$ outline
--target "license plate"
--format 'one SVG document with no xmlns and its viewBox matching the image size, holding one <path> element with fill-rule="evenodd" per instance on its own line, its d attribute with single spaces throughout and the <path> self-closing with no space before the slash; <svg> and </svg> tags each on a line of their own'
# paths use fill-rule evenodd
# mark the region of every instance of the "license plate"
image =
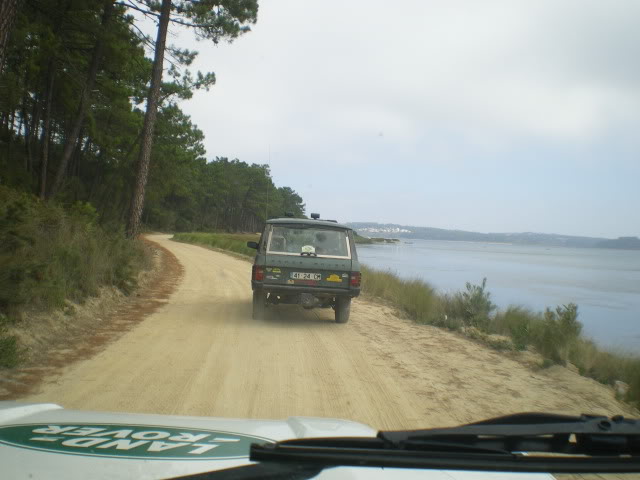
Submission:
<svg viewBox="0 0 640 480">
<path fill-rule="evenodd" d="M 320 281 L 322 277 L 322 275 L 318 273 L 291 272 L 291 277 L 292 279 L 301 280 L 309 280 Z"/>
</svg>

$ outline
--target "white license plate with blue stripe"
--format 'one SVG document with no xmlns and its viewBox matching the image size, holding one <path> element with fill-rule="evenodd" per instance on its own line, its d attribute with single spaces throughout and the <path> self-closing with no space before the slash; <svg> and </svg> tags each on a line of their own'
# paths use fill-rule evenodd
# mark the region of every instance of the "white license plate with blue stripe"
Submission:
<svg viewBox="0 0 640 480">
<path fill-rule="evenodd" d="M 295 272 L 291 272 L 291 277 L 292 279 L 301 280 L 310 280 L 319 281 L 322 279 L 322 275 L 319 273 L 315 273 Z"/>
</svg>

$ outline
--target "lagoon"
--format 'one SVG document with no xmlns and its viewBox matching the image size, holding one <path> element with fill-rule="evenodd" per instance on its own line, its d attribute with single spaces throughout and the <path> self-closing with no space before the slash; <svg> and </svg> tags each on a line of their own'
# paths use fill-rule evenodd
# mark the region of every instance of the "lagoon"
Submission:
<svg viewBox="0 0 640 480">
<path fill-rule="evenodd" d="M 438 241 L 413 239 L 394 244 L 358 245 L 358 254 L 361 262 L 373 268 L 392 271 L 403 278 L 421 278 L 440 291 L 449 293 L 464 289 L 466 281 L 479 285 L 485 277 L 493 302 L 501 308 L 511 305 L 521 305 L 537 311 L 571 302 L 578 305 L 579 319 L 583 325 L 583 334 L 603 347 L 640 353 L 640 251 L 600 249 L 588 249 L 450 241 Z"/>
</svg>

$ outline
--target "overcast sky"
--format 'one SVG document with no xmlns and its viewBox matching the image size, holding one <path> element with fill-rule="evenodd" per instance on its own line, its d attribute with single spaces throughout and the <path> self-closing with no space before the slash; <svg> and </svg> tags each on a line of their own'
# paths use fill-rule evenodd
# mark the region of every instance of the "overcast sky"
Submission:
<svg viewBox="0 0 640 480">
<path fill-rule="evenodd" d="M 275 184 L 290 186 L 302 195 L 310 212 L 341 221 L 372 221 L 488 232 L 528 231 L 611 237 L 640 234 L 640 2 L 635 0 L 515 1 L 305 1 L 262 0 L 257 25 L 231 45 L 196 42 L 187 34 L 174 28 L 168 42 L 201 52 L 193 68 L 216 72 L 217 86 L 180 105 L 206 135 L 207 157 L 224 156 L 252 163 L 270 163 Z"/>
</svg>

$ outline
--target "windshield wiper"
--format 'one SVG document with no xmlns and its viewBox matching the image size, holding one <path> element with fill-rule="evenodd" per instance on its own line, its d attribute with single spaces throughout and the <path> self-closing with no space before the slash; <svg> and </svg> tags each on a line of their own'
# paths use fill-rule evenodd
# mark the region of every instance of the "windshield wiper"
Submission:
<svg viewBox="0 0 640 480">
<path fill-rule="evenodd" d="M 526 413 L 500 417 L 457 427 L 407 431 L 382 431 L 374 438 L 331 438 L 299 439 L 263 445 L 252 444 L 250 458 L 255 461 L 304 462 L 330 466 L 344 465 L 389 467 L 563 473 L 601 473 L 640 472 L 640 420 L 626 419 L 620 416 L 611 418 L 588 415 L 578 417 L 549 414 Z"/>
<path fill-rule="evenodd" d="M 198 473 L 177 477 L 173 477 L 167 480 L 261 480 L 265 479 L 274 480 L 307 480 L 317 476 L 325 467 L 316 465 L 302 464 L 288 462 L 283 464 L 273 463 L 264 463 L 244 465 L 236 467 L 208 472 Z"/>
</svg>

